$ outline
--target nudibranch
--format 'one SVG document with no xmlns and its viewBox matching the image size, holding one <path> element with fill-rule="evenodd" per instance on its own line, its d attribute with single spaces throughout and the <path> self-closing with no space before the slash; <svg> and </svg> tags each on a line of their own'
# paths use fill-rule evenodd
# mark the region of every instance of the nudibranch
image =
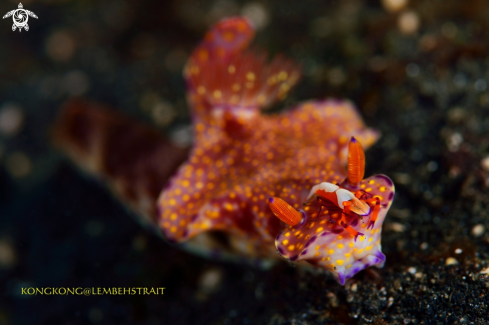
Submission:
<svg viewBox="0 0 489 325">
<path fill-rule="evenodd" d="M 268 258 L 276 256 L 275 237 L 284 230 L 284 224 L 274 217 L 267 204 L 268 197 L 274 196 L 286 199 L 295 210 L 301 207 L 312 185 L 325 181 L 340 183 L 345 178 L 342 165 L 345 161 L 349 138 L 353 135 L 369 147 L 377 138 L 379 133 L 365 127 L 357 111 L 349 101 L 332 100 L 308 101 L 281 114 L 271 115 L 261 114 L 259 110 L 283 98 L 299 78 L 299 68 L 293 63 L 283 58 L 276 58 L 267 63 L 264 56 L 246 49 L 253 34 L 250 23 L 245 18 L 231 18 L 223 21 L 214 26 L 191 56 L 184 72 L 188 87 L 188 97 L 194 117 L 195 143 L 187 163 L 183 164 L 158 199 L 159 214 L 159 224 L 166 238 L 178 243 L 187 242 L 196 247 L 208 247 L 213 233 L 219 232 L 227 235 L 218 245 L 227 246 L 225 250 L 253 258 Z M 299 240 L 294 251 L 301 252 Z M 286 249 L 283 254 L 294 253 Z"/>
<path fill-rule="evenodd" d="M 347 177 L 341 182 L 323 182 L 317 185 L 313 186 L 304 204 L 304 209 L 297 210 L 280 198 L 274 197 L 269 198 L 269 205 L 274 214 L 282 221 L 289 226 L 276 237 L 275 244 L 279 253 L 291 261 L 304 261 L 329 271 L 342 286 L 346 280 L 365 268 L 372 265 L 383 268 L 385 257 L 381 250 L 381 226 L 388 210 L 394 198 L 395 189 L 392 181 L 386 175 L 377 175 L 364 179 L 365 160 L 363 149 L 359 141 L 352 136 L 349 146 L 347 169 Z"/>
<path fill-rule="evenodd" d="M 306 101 L 281 113 L 263 115 L 260 111 L 285 98 L 300 77 L 300 68 L 292 61 L 280 56 L 269 60 L 264 53 L 248 49 L 255 32 L 247 18 L 233 17 L 221 21 L 214 25 L 188 59 L 184 72 L 193 126 L 194 141 L 187 159 L 175 170 L 166 166 L 165 161 L 180 162 L 186 153 L 177 150 L 155 132 L 128 119 L 117 117 L 115 112 L 97 109 L 95 104 L 68 104 L 55 131 L 56 142 L 84 169 L 107 182 L 116 195 L 132 208 L 147 222 L 159 229 L 165 238 L 187 249 L 211 256 L 234 257 L 245 260 L 262 261 L 283 259 L 276 251 L 291 260 L 305 261 L 333 272 L 340 283 L 367 264 L 379 264 L 383 257 L 380 248 L 380 227 L 394 195 L 393 183 L 385 176 L 376 176 L 363 180 L 362 149 L 348 144 L 352 136 L 367 149 L 379 138 L 378 132 L 366 127 L 351 101 L 331 99 Z M 269 206 L 269 197 L 274 197 L 295 212 L 283 218 L 284 222 L 275 217 Z M 352 172 L 343 170 L 349 153 L 349 166 L 356 166 Z M 272 209 L 279 208 L 280 204 L 272 204 Z M 157 186 L 163 189 L 158 196 Z M 331 200 L 336 195 L 340 201 Z"/>
</svg>

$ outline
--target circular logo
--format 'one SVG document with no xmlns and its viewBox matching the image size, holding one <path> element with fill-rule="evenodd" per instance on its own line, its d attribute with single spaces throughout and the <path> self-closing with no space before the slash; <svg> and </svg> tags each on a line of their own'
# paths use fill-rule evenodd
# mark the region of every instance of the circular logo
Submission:
<svg viewBox="0 0 489 325">
<path fill-rule="evenodd" d="M 13 16 L 13 20 L 15 25 L 20 28 L 24 27 L 27 23 L 28 19 L 28 16 L 25 10 L 21 9 L 17 9 L 14 14 Z"/>
</svg>

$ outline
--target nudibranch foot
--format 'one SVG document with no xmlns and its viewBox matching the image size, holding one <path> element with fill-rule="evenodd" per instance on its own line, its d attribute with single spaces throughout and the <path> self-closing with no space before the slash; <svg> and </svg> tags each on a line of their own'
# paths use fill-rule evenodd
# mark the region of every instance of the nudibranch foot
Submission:
<svg viewBox="0 0 489 325">
<path fill-rule="evenodd" d="M 339 184 L 326 182 L 313 186 L 306 199 L 305 212 L 309 217 L 305 223 L 299 227 L 292 227 L 291 224 L 277 236 L 275 242 L 277 249 L 285 258 L 299 262 L 303 261 L 329 271 L 340 284 L 344 285 L 346 280 L 365 268 L 374 265 L 381 268 L 385 261 L 385 257 L 381 250 L 381 244 L 380 240 L 382 224 L 393 200 L 395 191 L 393 182 L 385 175 L 377 175 L 364 179 L 364 158 L 363 150 L 358 140 L 352 137 L 348 148 L 354 152 L 349 152 L 347 166 L 347 178 Z M 289 204 L 287 209 L 274 210 L 274 214 L 282 221 L 286 215 L 297 215 L 299 211 L 293 211 Z M 368 223 L 359 223 L 364 218 L 368 218 Z"/>
<path fill-rule="evenodd" d="M 134 211 L 138 217 L 138 221 L 157 229 L 157 206 L 154 204 L 162 188 L 166 186 L 169 179 L 177 169 L 179 165 L 188 158 L 189 150 L 175 145 L 156 130 L 104 105 L 84 99 L 71 99 L 65 103 L 52 134 L 55 145 L 64 151 L 79 168 L 86 172 L 107 183 L 114 194 L 117 197 Z"/>
</svg>

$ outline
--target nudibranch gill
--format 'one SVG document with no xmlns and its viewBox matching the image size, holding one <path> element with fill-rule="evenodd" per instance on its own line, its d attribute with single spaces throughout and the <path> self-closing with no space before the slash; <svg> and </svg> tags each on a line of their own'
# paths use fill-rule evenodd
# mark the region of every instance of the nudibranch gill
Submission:
<svg viewBox="0 0 489 325">
<path fill-rule="evenodd" d="M 297 210 L 280 198 L 274 197 L 269 198 L 269 205 L 274 214 L 282 221 L 289 226 L 276 236 L 275 244 L 279 253 L 291 261 L 304 261 L 329 271 L 342 286 L 346 280 L 365 268 L 372 265 L 383 268 L 385 257 L 381 250 L 381 226 L 388 210 L 394 198 L 395 189 L 393 183 L 386 175 L 376 175 L 363 180 L 365 164 L 363 149 L 359 141 L 352 137 L 349 146 L 347 176 L 342 182 L 323 182 L 317 185 L 313 186 L 307 198 L 303 209 Z"/>
</svg>

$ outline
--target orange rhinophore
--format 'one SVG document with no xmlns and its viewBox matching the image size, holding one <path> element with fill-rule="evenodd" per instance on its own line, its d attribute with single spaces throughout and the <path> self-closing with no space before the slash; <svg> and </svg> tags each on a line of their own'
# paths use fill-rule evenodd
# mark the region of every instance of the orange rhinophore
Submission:
<svg viewBox="0 0 489 325">
<path fill-rule="evenodd" d="M 349 145 L 347 165 L 348 181 L 352 186 L 356 186 L 359 182 L 363 180 L 365 168 L 365 156 L 363 148 L 359 141 L 352 137 Z"/>
<path fill-rule="evenodd" d="M 275 197 L 269 197 L 269 205 L 274 215 L 282 221 L 287 224 L 291 226 L 295 226 L 300 224 L 303 220 L 303 216 L 301 212 L 295 209 L 290 205 L 283 200 L 279 198 Z"/>
</svg>

